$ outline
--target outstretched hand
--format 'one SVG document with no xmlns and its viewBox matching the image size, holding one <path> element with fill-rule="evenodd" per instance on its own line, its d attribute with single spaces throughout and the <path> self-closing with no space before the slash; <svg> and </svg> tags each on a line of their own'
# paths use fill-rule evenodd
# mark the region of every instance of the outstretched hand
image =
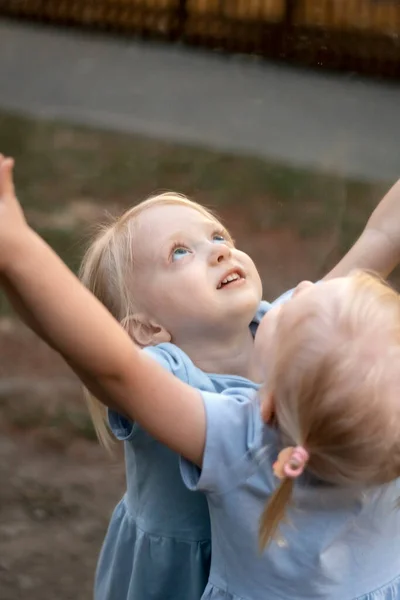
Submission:
<svg viewBox="0 0 400 600">
<path fill-rule="evenodd" d="M 24 236 L 27 226 L 23 212 L 15 194 L 13 179 L 13 172 L 14 162 L 12 158 L 7 158 L 0 154 L 0 271 L 4 270 L 13 258 L 13 249 L 18 241 Z"/>
</svg>

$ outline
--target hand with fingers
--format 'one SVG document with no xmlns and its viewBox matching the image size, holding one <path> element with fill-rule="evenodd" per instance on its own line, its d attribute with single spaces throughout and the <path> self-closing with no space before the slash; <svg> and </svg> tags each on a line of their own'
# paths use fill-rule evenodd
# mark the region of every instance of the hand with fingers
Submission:
<svg viewBox="0 0 400 600">
<path fill-rule="evenodd" d="M 8 158 L 0 154 L 0 272 L 4 272 L 7 268 L 7 266 L 13 259 L 13 252 L 23 239 L 29 229 L 25 219 L 23 211 L 16 197 L 14 188 L 13 177 L 13 172 L 14 162 L 12 158 Z"/>
</svg>

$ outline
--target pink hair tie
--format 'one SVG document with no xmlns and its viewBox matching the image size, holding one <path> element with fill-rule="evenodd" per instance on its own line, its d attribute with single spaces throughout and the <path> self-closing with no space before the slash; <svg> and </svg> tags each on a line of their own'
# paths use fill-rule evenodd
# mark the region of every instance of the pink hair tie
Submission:
<svg viewBox="0 0 400 600">
<path fill-rule="evenodd" d="M 298 477 L 302 474 L 309 459 L 309 454 L 302 445 L 295 447 L 288 447 L 284 449 L 279 453 L 277 461 L 276 461 L 273 466 L 274 475 L 280 479 L 287 478 L 293 479 Z"/>
</svg>

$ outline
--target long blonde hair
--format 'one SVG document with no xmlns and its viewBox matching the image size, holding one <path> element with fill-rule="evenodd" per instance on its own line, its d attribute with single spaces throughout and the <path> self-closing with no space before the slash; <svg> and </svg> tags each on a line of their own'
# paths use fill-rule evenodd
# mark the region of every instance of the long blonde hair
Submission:
<svg viewBox="0 0 400 600">
<path fill-rule="evenodd" d="M 338 286 L 323 301 L 316 295 L 302 312 L 289 318 L 282 318 L 278 324 L 275 352 L 268 387 L 275 400 L 276 416 L 283 446 L 303 446 L 309 455 L 307 467 L 310 473 L 326 483 L 339 485 L 368 487 L 387 483 L 400 476 L 400 296 L 384 282 L 369 274 L 359 272 L 351 275 L 345 288 Z M 259 541 L 261 551 L 276 536 L 292 497 L 294 479 L 284 478 L 267 504 L 260 520 Z"/>
<path fill-rule="evenodd" d="M 87 249 L 80 268 L 80 278 L 83 283 L 104 305 L 121 325 L 129 331 L 128 323 L 137 310 L 137 299 L 133 290 L 132 277 L 134 265 L 133 245 L 134 239 L 134 222 L 143 212 L 156 206 L 165 205 L 179 205 L 191 208 L 219 224 L 217 217 L 208 209 L 180 194 L 172 192 L 168 192 L 153 196 L 130 208 L 121 216 L 100 227 L 98 232 Z M 88 406 L 97 435 L 101 443 L 109 448 L 112 440 L 107 427 L 107 412 L 105 407 L 94 397 L 85 391 Z"/>
</svg>

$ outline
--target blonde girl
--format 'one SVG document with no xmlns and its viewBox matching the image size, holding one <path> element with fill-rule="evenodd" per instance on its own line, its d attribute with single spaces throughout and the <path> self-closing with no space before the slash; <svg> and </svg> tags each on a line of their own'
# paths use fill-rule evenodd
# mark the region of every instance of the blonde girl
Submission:
<svg viewBox="0 0 400 600">
<path fill-rule="evenodd" d="M 132 446 L 126 445 L 128 469 L 134 474 L 146 452 L 145 467 L 139 475 L 144 491 L 148 482 L 152 488 L 152 473 L 158 465 L 159 504 L 152 504 L 154 489 L 134 515 L 126 499 L 117 529 L 117 534 L 108 548 L 136 546 L 131 564 L 122 563 L 123 553 L 103 553 L 104 562 L 123 586 L 119 598 L 131 596 L 131 584 L 142 575 L 143 598 L 187 598 L 201 593 L 197 578 L 196 589 L 182 587 L 183 578 L 167 563 L 159 570 L 158 557 L 174 553 L 171 545 L 163 555 L 163 541 L 183 542 L 182 560 L 192 556 L 194 569 L 186 580 L 189 585 L 194 581 L 199 553 L 189 554 L 187 542 L 200 543 L 196 529 L 205 514 L 202 507 L 196 512 L 195 496 L 177 495 L 183 504 L 175 506 L 176 514 L 183 515 L 179 522 L 181 536 L 166 536 L 155 528 L 164 527 L 171 515 L 165 513 L 176 501 L 175 491 L 179 485 L 178 461 L 174 452 L 180 452 L 194 463 L 203 466 L 206 425 L 204 406 L 208 407 L 208 397 L 223 410 L 229 395 L 215 393 L 235 388 L 237 399 L 257 387 L 246 379 L 254 368 L 252 332 L 249 326 L 256 311 L 261 292 L 258 275 L 250 258 L 237 250 L 219 222 L 189 206 L 159 206 L 156 219 L 153 210 L 144 211 L 141 219 L 135 222 L 135 245 L 125 244 L 127 258 L 137 267 L 132 270 L 132 287 L 139 292 L 132 314 L 117 314 L 118 304 L 109 307 L 141 346 L 156 343 L 159 349 L 153 357 L 178 376 L 172 377 L 144 352 L 140 352 L 107 312 L 83 289 L 42 241 L 27 227 L 13 193 L 11 178 L 11 161 L 4 160 L 1 165 L 2 181 L 0 208 L 0 267 L 6 291 L 33 328 L 65 357 L 86 385 L 111 411 L 111 426 L 118 436 L 134 442 L 144 451 L 142 457 L 131 452 Z M 145 517 L 153 516 L 150 533 L 141 529 L 145 504 L 150 505 Z M 142 572 L 133 568 L 139 555 L 145 555 Z M 129 525 L 133 515 L 136 536 L 132 541 Z M 241 469 L 233 469 L 232 487 Z M 229 401 L 229 406 L 248 405 L 247 401 L 237 403 Z M 128 495 L 134 478 L 128 474 Z M 185 386 L 179 377 L 202 391 Z M 159 543 L 161 555 L 153 555 Z M 178 221 L 179 232 L 170 226 Z M 157 443 L 155 439 L 168 446 L 172 452 Z M 108 582 L 106 575 L 98 593 Z M 233 376 L 222 376 L 224 372 L 237 373 Z M 166 577 L 160 584 L 159 573 Z M 195 539 L 186 535 L 195 531 Z M 209 375 L 214 366 L 216 375 Z M 126 295 L 132 293 L 127 286 Z"/>
<path fill-rule="evenodd" d="M 171 193 L 154 197 L 127 211 L 123 216 L 100 231 L 87 252 L 81 270 L 81 279 L 144 351 L 179 379 L 198 389 L 217 392 L 233 385 L 255 389 L 257 385 L 248 379 L 250 350 L 254 339 L 249 324 L 254 330 L 268 305 L 261 305 L 261 282 L 254 264 L 248 256 L 235 248 L 228 232 L 209 211 L 180 195 Z M 177 455 L 154 439 L 137 423 L 119 411 L 109 410 L 107 415 L 102 405 L 93 397 L 89 399 L 92 416 L 100 439 L 108 443 L 106 421 L 115 437 L 124 442 L 127 479 L 127 491 L 113 513 L 98 563 L 95 585 L 95 600 L 130 599 L 199 600 L 208 580 L 211 552 L 209 514 L 205 497 L 201 493 L 192 494 L 185 487 L 180 476 Z M 236 347 L 244 350 L 239 354 Z"/>
</svg>

